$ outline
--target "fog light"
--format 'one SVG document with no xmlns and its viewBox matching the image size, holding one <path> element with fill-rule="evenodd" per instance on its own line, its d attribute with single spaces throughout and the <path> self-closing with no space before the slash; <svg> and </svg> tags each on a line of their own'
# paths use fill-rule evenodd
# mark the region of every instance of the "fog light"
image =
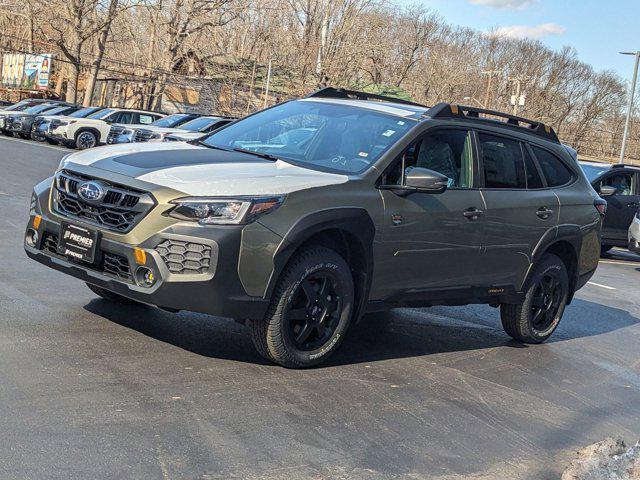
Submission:
<svg viewBox="0 0 640 480">
<path fill-rule="evenodd" d="M 155 275 L 152 270 L 146 267 L 138 267 L 135 274 L 136 282 L 141 286 L 150 287 L 155 284 L 156 279 Z"/>
<path fill-rule="evenodd" d="M 38 235 L 37 231 L 31 228 L 30 227 L 27 231 L 25 238 L 25 242 L 28 246 L 33 247 L 35 247 L 38 241 Z"/>
</svg>

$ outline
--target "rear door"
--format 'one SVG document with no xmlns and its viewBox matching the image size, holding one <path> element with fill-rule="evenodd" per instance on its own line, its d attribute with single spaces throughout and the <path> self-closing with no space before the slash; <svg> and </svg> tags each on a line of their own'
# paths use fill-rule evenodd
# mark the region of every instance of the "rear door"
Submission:
<svg viewBox="0 0 640 480">
<path fill-rule="evenodd" d="M 640 205 L 640 191 L 638 179 L 638 174 L 632 169 L 621 168 L 623 169 L 613 168 L 611 171 L 604 175 L 596 187 L 597 192 L 602 185 L 613 186 L 616 190 L 616 194 L 602 197 L 607 201 L 608 206 L 604 222 L 602 235 L 605 240 L 626 244 L 628 231 L 634 216 Z"/>
<path fill-rule="evenodd" d="M 486 206 L 484 245 L 478 271 L 479 280 L 483 286 L 491 287 L 519 289 L 529 267 L 533 250 L 545 233 L 556 226 L 559 218 L 559 199 L 545 182 L 540 170 L 526 144 L 514 138 L 478 130 L 477 137 L 481 160 L 482 184 L 481 190 Z"/>
</svg>

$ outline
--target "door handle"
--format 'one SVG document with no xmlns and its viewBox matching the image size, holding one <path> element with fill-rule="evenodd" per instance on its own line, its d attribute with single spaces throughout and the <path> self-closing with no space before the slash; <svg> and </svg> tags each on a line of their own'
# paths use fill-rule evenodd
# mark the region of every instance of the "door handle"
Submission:
<svg viewBox="0 0 640 480">
<path fill-rule="evenodd" d="M 476 220 L 485 213 L 481 210 L 475 207 L 471 207 L 469 208 L 463 212 L 463 215 L 468 219 L 474 221 L 472 220 Z"/>
<path fill-rule="evenodd" d="M 542 219 L 545 220 L 551 217 L 553 213 L 553 210 L 549 209 L 548 207 L 544 206 L 545 207 L 540 207 L 538 211 L 536 213 L 537 216 Z"/>
</svg>

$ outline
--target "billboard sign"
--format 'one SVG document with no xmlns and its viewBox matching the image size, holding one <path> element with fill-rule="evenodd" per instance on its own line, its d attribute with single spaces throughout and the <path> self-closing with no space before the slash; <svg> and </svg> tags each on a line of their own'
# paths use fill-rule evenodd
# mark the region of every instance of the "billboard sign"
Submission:
<svg viewBox="0 0 640 480">
<path fill-rule="evenodd" d="M 2 64 L 2 73 L 1 80 L 2 86 L 6 87 L 29 90 L 45 90 L 49 88 L 49 83 L 52 60 L 51 54 L 23 54 L 9 53 L 3 55 Z"/>
</svg>

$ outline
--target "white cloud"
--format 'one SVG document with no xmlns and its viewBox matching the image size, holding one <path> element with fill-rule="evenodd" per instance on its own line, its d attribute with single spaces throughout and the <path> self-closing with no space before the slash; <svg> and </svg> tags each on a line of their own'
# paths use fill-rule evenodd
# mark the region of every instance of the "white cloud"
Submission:
<svg viewBox="0 0 640 480">
<path fill-rule="evenodd" d="M 472 3 L 475 4 L 488 6 L 501 9 L 504 8 L 518 9 L 525 8 L 534 4 L 538 2 L 538 0 L 468 0 Z"/>
<path fill-rule="evenodd" d="M 535 26 L 515 25 L 499 27 L 491 33 L 494 35 L 513 38 L 526 38 L 539 39 L 547 36 L 564 34 L 566 30 L 563 26 L 553 23 L 545 23 Z"/>
</svg>

